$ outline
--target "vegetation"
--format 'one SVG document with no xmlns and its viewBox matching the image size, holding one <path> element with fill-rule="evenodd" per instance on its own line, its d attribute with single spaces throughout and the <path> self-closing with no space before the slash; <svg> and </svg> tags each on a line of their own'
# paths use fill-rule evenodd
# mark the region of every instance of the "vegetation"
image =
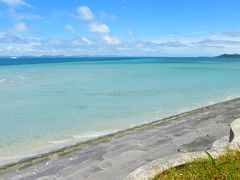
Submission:
<svg viewBox="0 0 240 180">
<path fill-rule="evenodd" d="M 240 179 L 240 151 L 227 150 L 226 154 L 216 159 L 213 159 L 213 158 L 207 151 L 208 159 L 198 159 L 192 162 L 178 167 L 172 168 L 160 174 L 153 179 L 154 180 L 186 180 L 184 179 L 199 180 L 214 179 L 221 180 L 235 180 Z"/>
<path fill-rule="evenodd" d="M 221 58 L 240 58 L 240 54 L 223 54 L 217 57 Z"/>
</svg>

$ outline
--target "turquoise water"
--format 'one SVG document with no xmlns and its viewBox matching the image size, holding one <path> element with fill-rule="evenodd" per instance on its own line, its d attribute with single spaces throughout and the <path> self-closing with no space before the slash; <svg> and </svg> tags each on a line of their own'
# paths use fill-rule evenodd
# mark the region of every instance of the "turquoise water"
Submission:
<svg viewBox="0 0 240 180">
<path fill-rule="evenodd" d="M 96 136 L 158 119 L 209 104 L 236 97 L 240 95 L 240 59 L 195 58 L 142 58 L 133 60 L 71 62 L 64 63 L 0 66 L 0 134 L 0 149 L 3 151 L 8 149 L 9 147 L 17 149 L 19 144 L 24 144 L 24 148 L 28 148 L 28 144 L 43 143 L 57 142 L 62 140 L 73 139 L 83 140 L 85 138 Z"/>
</svg>

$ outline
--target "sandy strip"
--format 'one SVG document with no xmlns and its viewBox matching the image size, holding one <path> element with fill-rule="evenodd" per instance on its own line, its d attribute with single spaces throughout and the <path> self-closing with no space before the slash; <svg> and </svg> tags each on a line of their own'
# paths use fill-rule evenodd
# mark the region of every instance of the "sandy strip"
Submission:
<svg viewBox="0 0 240 180">
<path fill-rule="evenodd" d="M 1 171 L 0 179 L 77 179 L 115 179 L 123 179 L 131 172 L 146 163 L 158 158 L 182 152 L 204 150 L 209 149 L 214 141 L 229 134 L 229 124 L 235 119 L 240 117 L 240 98 L 209 106 L 151 123 L 106 136 L 81 144 L 49 154 L 37 159 L 28 160 L 22 163 L 20 163 Z"/>
</svg>

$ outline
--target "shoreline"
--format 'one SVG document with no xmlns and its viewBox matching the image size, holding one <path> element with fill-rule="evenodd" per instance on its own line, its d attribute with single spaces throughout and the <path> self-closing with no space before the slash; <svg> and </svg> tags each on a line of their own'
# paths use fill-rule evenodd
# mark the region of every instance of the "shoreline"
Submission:
<svg viewBox="0 0 240 180">
<path fill-rule="evenodd" d="M 222 106 L 239 101 L 240 101 L 240 97 L 239 97 L 232 99 L 213 104 L 195 109 L 165 118 L 161 119 L 151 122 L 146 123 L 133 127 L 127 129 L 104 135 L 85 141 L 65 146 L 56 150 L 56 149 L 53 150 L 46 153 L 39 154 L 35 156 L 24 158 L 16 162 L 12 162 L 3 164 L 0 168 L 0 174 L 3 173 L 16 169 L 23 168 L 27 166 L 33 165 L 50 159 L 53 157 L 57 157 L 59 158 L 71 153 L 74 152 L 82 150 L 86 148 L 92 147 L 105 142 L 109 142 L 113 140 L 114 139 L 120 138 L 131 134 L 136 134 L 142 131 L 146 131 L 160 125 L 171 121 L 172 122 L 189 115 L 215 107 L 219 105 L 223 105 Z"/>
</svg>

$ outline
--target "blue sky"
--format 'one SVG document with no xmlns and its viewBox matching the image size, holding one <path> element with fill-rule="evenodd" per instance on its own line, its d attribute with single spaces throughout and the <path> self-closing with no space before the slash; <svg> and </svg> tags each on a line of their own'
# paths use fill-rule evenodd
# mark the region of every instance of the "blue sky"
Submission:
<svg viewBox="0 0 240 180">
<path fill-rule="evenodd" d="M 223 53 L 240 53 L 240 0 L 144 0 L 53 0 L 49 1 L 39 0 L 0 0 L 0 55 L 98 55 L 163 56 L 208 56 L 217 55 Z"/>
</svg>

